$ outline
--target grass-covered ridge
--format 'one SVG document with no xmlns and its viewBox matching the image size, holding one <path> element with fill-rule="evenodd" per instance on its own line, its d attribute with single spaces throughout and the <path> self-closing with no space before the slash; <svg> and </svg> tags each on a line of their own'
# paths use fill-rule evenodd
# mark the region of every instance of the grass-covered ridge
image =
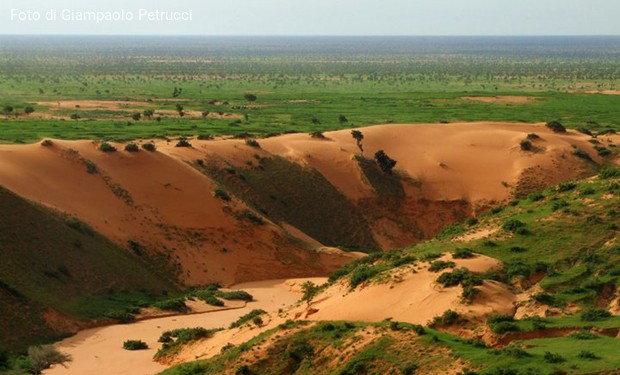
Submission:
<svg viewBox="0 0 620 375">
<path fill-rule="evenodd" d="M 64 331 L 49 325 L 42 317 L 43 312 L 51 309 L 69 318 L 80 320 L 100 319 L 112 315 L 118 315 L 128 307 L 146 301 L 154 301 L 177 289 L 166 275 L 156 273 L 153 266 L 148 259 L 142 259 L 110 242 L 85 224 L 75 219 L 62 217 L 58 214 L 33 204 L 0 187 L 0 246 L 3 260 L 0 264 L 0 312 L 3 317 L 0 323 L 0 344 L 11 349 L 21 348 L 25 345 L 58 335 Z"/>
</svg>

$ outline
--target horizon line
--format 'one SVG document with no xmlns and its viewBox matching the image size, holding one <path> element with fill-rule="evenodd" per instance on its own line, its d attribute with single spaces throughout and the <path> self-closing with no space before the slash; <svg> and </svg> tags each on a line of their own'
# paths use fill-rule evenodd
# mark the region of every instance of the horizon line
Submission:
<svg viewBox="0 0 620 375">
<path fill-rule="evenodd" d="M 79 34 L 69 33 L 50 34 L 38 33 L 27 34 L 25 33 L 0 33 L 0 37 L 9 36 L 47 36 L 51 37 L 64 36 L 95 36 L 118 37 L 138 37 L 142 36 L 163 37 L 620 37 L 620 34 L 105 34 L 83 33 Z"/>
</svg>

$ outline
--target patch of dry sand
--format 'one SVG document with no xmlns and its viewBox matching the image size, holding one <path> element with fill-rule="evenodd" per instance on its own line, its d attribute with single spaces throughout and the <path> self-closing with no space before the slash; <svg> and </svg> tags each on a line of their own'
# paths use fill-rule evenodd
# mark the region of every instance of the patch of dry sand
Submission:
<svg viewBox="0 0 620 375">
<path fill-rule="evenodd" d="M 477 101 L 487 103 L 514 104 L 522 104 L 537 99 L 533 97 L 521 96 L 495 96 L 493 97 L 461 97 L 462 100 L 473 101 Z"/>
</svg>

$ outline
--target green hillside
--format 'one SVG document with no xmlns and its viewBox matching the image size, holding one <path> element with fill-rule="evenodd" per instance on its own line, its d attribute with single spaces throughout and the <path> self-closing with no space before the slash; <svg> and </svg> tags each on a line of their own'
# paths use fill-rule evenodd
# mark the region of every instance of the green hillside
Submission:
<svg viewBox="0 0 620 375">
<path fill-rule="evenodd" d="M 129 251 L 117 246 L 97 233 L 93 229 L 73 218 L 67 218 L 29 202 L 0 187 L 0 248 L 2 259 L 0 266 L 0 346 L 13 349 L 22 348 L 28 344 L 63 333 L 62 328 L 50 327 L 42 317 L 42 312 L 52 309 L 70 319 L 87 320 L 102 318 L 108 313 L 124 309 L 141 301 L 147 301 L 175 290 L 174 285 L 162 274 L 155 273 L 148 259 L 142 259 Z"/>
</svg>

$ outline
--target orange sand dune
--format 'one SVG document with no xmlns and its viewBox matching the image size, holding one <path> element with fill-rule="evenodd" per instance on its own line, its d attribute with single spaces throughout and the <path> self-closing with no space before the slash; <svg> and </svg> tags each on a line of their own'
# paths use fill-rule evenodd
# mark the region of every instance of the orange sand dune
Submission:
<svg viewBox="0 0 620 375">
<path fill-rule="evenodd" d="M 122 152 L 123 145 L 118 144 L 119 152 L 103 153 L 90 141 L 54 141 L 54 146 L 28 145 L 0 145 L 0 184 L 27 198 L 79 218 L 124 247 L 130 239 L 140 242 L 152 253 L 157 253 L 179 266 L 179 279 L 188 284 L 198 284 L 215 281 L 226 283 L 286 277 L 324 275 L 356 255 L 354 254 L 310 251 L 290 239 L 291 235 L 315 246 L 321 245 L 300 228 L 268 222 L 260 227 L 241 216 L 247 204 L 236 199 L 226 204 L 213 196 L 216 183 L 194 168 L 196 159 L 217 160 L 242 168 L 257 154 L 261 157 L 277 155 L 317 170 L 360 209 L 376 242 L 383 248 L 403 246 L 434 235 L 444 226 L 475 212 L 473 207 L 510 199 L 516 185 L 538 188 L 576 177 L 582 172 L 584 162 L 573 154 L 573 146 L 585 150 L 599 160 L 586 135 L 570 131 L 566 134 L 555 134 L 543 125 L 480 122 L 453 124 L 381 125 L 363 128 L 364 156 L 371 158 L 380 148 L 397 161 L 396 170 L 402 178 L 405 197 L 378 197 L 355 159 L 360 152 L 348 129 L 325 133 L 326 139 L 311 138 L 308 134 L 293 134 L 259 140 L 261 149 L 249 147 L 240 139 L 192 140 L 192 148 L 176 148 L 173 142 L 157 141 L 158 152 Z M 533 142 L 538 152 L 521 151 L 518 143 L 533 131 L 542 137 Z M 86 172 L 86 161 L 96 164 L 99 173 L 90 174 Z"/>
<path fill-rule="evenodd" d="M 424 325 L 435 317 L 450 309 L 469 317 L 477 317 L 498 313 L 513 313 L 516 296 L 503 284 L 487 280 L 479 289 L 479 293 L 471 304 L 462 304 L 461 299 L 462 287 L 445 288 L 434 281 L 446 270 L 438 273 L 430 272 L 426 263 L 398 270 L 385 282 L 378 281 L 351 291 L 347 281 L 337 283 L 317 296 L 309 306 L 303 306 L 292 311 L 299 319 L 326 320 L 381 321 L 388 318 L 398 321 Z M 479 254 L 474 259 L 449 259 L 456 263 L 458 267 L 464 267 L 473 272 L 483 272 L 501 267 L 497 260 Z"/>
<path fill-rule="evenodd" d="M 91 141 L 54 141 L 54 147 L 45 147 L 38 145 L 0 147 L 0 184 L 31 200 L 37 201 L 81 219 L 123 246 L 131 239 L 136 241 L 182 265 L 180 279 L 189 284 L 202 284 L 212 281 L 228 283 L 277 277 L 323 275 L 349 259 L 348 254 L 320 254 L 303 249 L 286 240 L 286 232 L 270 223 L 261 226 L 236 218 L 235 213 L 244 209 L 244 204 L 235 201 L 225 204 L 213 196 L 215 184 L 193 168 L 163 153 L 140 152 L 135 154 L 122 151 L 114 153 L 101 153 Z M 98 173 L 88 174 L 83 159 L 97 164 Z"/>
</svg>

